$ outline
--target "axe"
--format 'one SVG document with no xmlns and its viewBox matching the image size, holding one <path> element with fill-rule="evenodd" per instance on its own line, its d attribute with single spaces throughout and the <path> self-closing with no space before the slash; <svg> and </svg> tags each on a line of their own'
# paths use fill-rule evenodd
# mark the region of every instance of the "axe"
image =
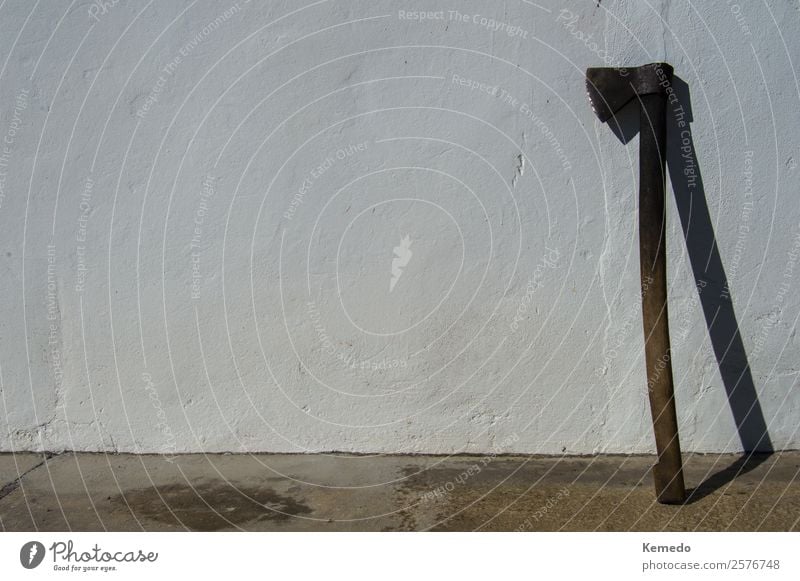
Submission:
<svg viewBox="0 0 800 581">
<path fill-rule="evenodd" d="M 590 103 L 601 122 L 610 121 L 623 106 L 635 100 L 640 109 L 639 150 L 639 231 L 642 310 L 648 395 L 659 462 L 652 468 L 658 502 L 677 505 L 686 499 L 674 395 L 667 308 L 665 212 L 665 162 L 667 97 L 671 89 L 672 67 L 665 63 L 653 63 L 635 68 L 588 68 L 586 82 Z"/>
</svg>

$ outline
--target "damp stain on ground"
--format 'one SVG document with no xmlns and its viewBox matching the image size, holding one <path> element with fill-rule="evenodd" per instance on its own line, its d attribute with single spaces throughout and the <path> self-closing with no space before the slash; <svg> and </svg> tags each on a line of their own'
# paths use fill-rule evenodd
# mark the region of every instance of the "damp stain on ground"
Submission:
<svg viewBox="0 0 800 581">
<path fill-rule="evenodd" d="M 214 531 L 239 528 L 246 523 L 263 521 L 279 523 L 300 515 L 310 514 L 313 510 L 303 502 L 292 496 L 278 493 L 273 488 L 233 486 L 229 483 L 212 481 L 192 484 L 174 484 L 131 490 L 110 499 L 116 511 L 130 512 L 140 521 L 152 520 L 173 526 L 177 529 L 188 529 L 194 531 Z"/>
</svg>

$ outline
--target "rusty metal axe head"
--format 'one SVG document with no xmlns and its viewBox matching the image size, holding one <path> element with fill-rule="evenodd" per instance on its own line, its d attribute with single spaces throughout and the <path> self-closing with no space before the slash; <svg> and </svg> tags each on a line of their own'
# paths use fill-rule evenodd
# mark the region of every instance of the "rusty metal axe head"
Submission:
<svg viewBox="0 0 800 581">
<path fill-rule="evenodd" d="M 586 75 L 586 85 L 591 105 L 601 122 L 605 122 L 612 118 L 617 112 L 635 97 L 650 94 L 666 93 L 668 87 L 670 86 L 673 72 L 672 66 L 666 63 L 653 63 L 633 68 L 588 68 Z"/>
</svg>

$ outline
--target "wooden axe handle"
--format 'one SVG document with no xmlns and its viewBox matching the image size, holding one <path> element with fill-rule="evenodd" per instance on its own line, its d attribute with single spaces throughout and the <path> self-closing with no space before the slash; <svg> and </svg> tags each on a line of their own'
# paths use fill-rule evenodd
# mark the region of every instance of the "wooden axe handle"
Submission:
<svg viewBox="0 0 800 581">
<path fill-rule="evenodd" d="M 647 375 L 647 386 L 658 456 L 658 461 L 653 470 L 654 480 L 658 502 L 670 504 L 683 503 L 686 497 L 682 466 L 674 392 L 668 320 L 667 299 L 665 174 L 666 126 L 666 94 L 649 94 L 640 96 L 640 174 L 639 221 L 641 291 Z"/>
</svg>

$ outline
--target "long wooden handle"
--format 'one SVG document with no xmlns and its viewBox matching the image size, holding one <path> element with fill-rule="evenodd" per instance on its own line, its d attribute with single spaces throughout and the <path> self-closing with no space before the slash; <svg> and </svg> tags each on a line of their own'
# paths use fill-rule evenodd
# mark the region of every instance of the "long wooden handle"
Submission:
<svg viewBox="0 0 800 581">
<path fill-rule="evenodd" d="M 666 117 L 666 96 L 661 93 L 641 96 L 640 139 L 640 182 L 639 215 L 641 289 L 647 375 L 647 386 L 659 463 L 652 469 L 658 502 L 671 504 L 684 502 L 686 495 L 683 475 L 674 392 L 667 308 L 665 180 Z"/>
</svg>

